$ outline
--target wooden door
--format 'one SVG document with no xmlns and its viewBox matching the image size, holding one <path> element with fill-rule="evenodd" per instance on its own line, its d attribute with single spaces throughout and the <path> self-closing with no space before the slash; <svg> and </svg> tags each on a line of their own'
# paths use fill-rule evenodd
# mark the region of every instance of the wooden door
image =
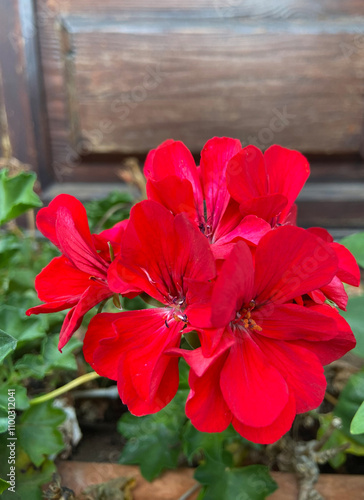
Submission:
<svg viewBox="0 0 364 500">
<path fill-rule="evenodd" d="M 30 114 L 33 125 L 32 146 L 26 132 L 21 136 L 19 148 L 37 150 L 30 162 L 38 168 L 43 186 L 52 181 L 58 183 L 93 182 L 97 184 L 118 181 L 117 172 L 124 158 L 131 155 L 143 160 L 148 150 L 168 138 L 181 139 L 197 155 L 207 139 L 215 135 L 225 135 L 239 138 L 243 144 L 253 143 L 264 149 L 274 142 L 299 150 L 310 156 L 314 180 L 338 182 L 363 179 L 362 159 L 364 104 L 364 2 L 357 0 L 188 0 L 183 2 L 174 0 L 103 0 L 18 0 L 11 2 L 0 0 L 2 24 L 14 27 L 6 36 L 1 29 L 3 51 L 14 50 L 22 36 L 25 41 L 22 54 L 26 75 L 21 81 L 24 88 L 9 87 L 9 71 L 16 72 L 7 56 L 2 68 L 8 95 L 20 108 L 15 110 L 18 131 L 22 124 L 20 113 Z M 307 218 L 301 221 L 308 224 L 313 219 L 330 226 L 330 218 L 342 217 L 343 213 L 339 201 L 343 196 L 341 191 L 322 189 L 323 184 L 317 184 L 313 195 L 301 198 Z M 363 198 L 358 185 L 352 183 L 347 198 L 349 217 L 339 223 L 357 227 L 363 223 L 359 208 Z M 315 200 L 323 207 L 320 191 L 327 204 L 323 218 Z M 19 94 L 28 96 L 24 101 L 15 99 Z"/>
</svg>

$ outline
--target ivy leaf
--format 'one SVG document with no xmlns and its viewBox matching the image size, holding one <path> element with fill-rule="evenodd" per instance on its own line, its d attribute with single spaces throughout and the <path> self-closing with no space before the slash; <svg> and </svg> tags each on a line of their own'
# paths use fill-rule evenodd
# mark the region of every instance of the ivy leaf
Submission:
<svg viewBox="0 0 364 500">
<path fill-rule="evenodd" d="M 13 177 L 9 177 L 7 168 L 0 171 L 0 225 L 1 225 L 21 215 L 29 209 L 42 206 L 42 203 L 33 190 L 34 184 L 36 180 L 36 175 L 32 172 L 23 172 Z"/>
<path fill-rule="evenodd" d="M 22 342 L 37 339 L 45 336 L 46 330 L 47 320 L 42 319 L 42 316 L 25 317 L 25 310 L 8 305 L 0 306 L 0 323 L 8 333 L 12 335 L 18 342 Z"/>
<path fill-rule="evenodd" d="M 360 232 L 349 236 L 342 239 L 340 242 L 343 245 L 352 253 L 360 266 L 364 268 L 364 232 Z"/>
<path fill-rule="evenodd" d="M 11 484 L 6 481 L 0 478 L 0 495 L 9 488 L 10 485 Z"/>
<path fill-rule="evenodd" d="M 99 223 L 103 220 L 102 229 L 106 229 L 110 228 L 116 223 L 129 217 L 130 207 L 133 202 L 133 198 L 129 192 L 112 191 L 108 196 L 100 200 L 94 200 L 85 204 L 90 226 L 92 232 Z M 110 215 L 105 219 L 106 214 Z"/>
<path fill-rule="evenodd" d="M 3 408 L 8 408 L 8 401 L 9 395 L 8 391 L 10 390 L 15 393 L 15 405 L 17 410 L 24 410 L 29 408 L 29 400 L 28 400 L 26 388 L 22 386 L 6 384 L 0 387 L 0 406 L 5 407 Z"/>
<path fill-rule="evenodd" d="M 341 430 L 345 435 L 352 440 L 354 438 L 350 433 L 350 428 L 351 422 L 355 414 L 364 400 L 364 372 L 360 372 L 348 378 L 349 380 L 339 397 L 338 402 L 334 410 L 334 415 L 340 417 L 343 423 L 343 426 Z M 356 435 L 354 439 L 358 443 L 363 447 L 362 455 L 364 452 L 364 435 Z"/>
<path fill-rule="evenodd" d="M 39 467 L 47 456 L 58 453 L 62 450 L 64 445 L 62 435 L 58 428 L 65 418 L 65 413 L 60 409 L 52 408 L 52 401 L 32 406 L 21 415 L 17 428 L 18 439 L 24 449 L 34 464 Z"/>
<path fill-rule="evenodd" d="M 17 344 L 17 340 L 13 337 L 2 330 L 0 328 L 0 363 L 4 360 L 7 355 L 12 351 L 15 350 Z"/>
<path fill-rule="evenodd" d="M 259 465 L 254 465 L 238 468 L 232 468 L 228 467 L 223 463 L 212 458 L 206 454 L 204 463 L 197 468 L 194 476 L 196 480 L 202 484 L 204 488 L 199 496 L 199 500 L 263 500 L 277 489 L 277 485 L 270 475 L 267 467 Z"/>
<path fill-rule="evenodd" d="M 186 420 L 184 409 L 184 405 L 187 395 L 187 391 L 180 390 L 172 401 L 162 410 L 155 414 L 142 417 L 135 417 L 130 414 L 124 414 L 118 424 L 118 430 L 125 437 L 129 439 L 122 451 L 119 462 L 123 464 L 135 464 L 140 465 L 142 475 L 150 482 L 159 475 L 165 469 L 172 469 L 177 467 L 179 455 L 181 451 L 181 436 L 182 428 Z"/>
<path fill-rule="evenodd" d="M 76 370 L 77 366 L 73 351 L 84 344 L 79 340 L 74 337 L 73 336 L 63 349 L 61 354 L 58 349 L 59 335 L 55 334 L 46 337 L 43 342 L 42 347 L 42 353 L 47 370 L 51 368 L 55 368 L 67 370 Z"/>
<path fill-rule="evenodd" d="M 3 433 L 7 431 L 8 427 L 8 413 L 6 408 L 2 406 L 0 406 L 0 433 Z"/>
<path fill-rule="evenodd" d="M 33 377 L 37 379 L 43 379 L 47 371 L 47 367 L 42 356 L 38 354 L 27 353 L 23 356 L 15 363 L 14 368 L 20 372 L 22 378 Z"/>
<path fill-rule="evenodd" d="M 348 322 L 352 329 L 354 334 L 357 341 L 357 345 L 351 352 L 359 356 L 364 358 L 364 325 L 363 318 L 364 300 L 364 296 L 360 296 L 356 297 L 350 297 L 348 302 L 346 311 L 340 311 L 342 315 Z"/>
<path fill-rule="evenodd" d="M 44 498 L 41 487 L 45 484 L 51 481 L 53 473 L 56 472 L 56 466 L 51 460 L 45 460 L 40 467 L 29 466 L 25 472 L 20 471 L 17 475 L 17 483 L 16 490 L 21 499 L 34 500 L 43 500 Z"/>
<path fill-rule="evenodd" d="M 355 414 L 353 419 L 351 423 L 350 430 L 351 433 L 356 435 L 357 434 L 363 434 L 364 432 L 364 400 L 361 405 Z"/>
</svg>

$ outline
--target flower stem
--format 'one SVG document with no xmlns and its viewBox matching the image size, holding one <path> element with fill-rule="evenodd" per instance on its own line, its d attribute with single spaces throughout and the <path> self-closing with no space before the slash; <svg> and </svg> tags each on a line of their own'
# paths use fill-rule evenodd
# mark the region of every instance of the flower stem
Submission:
<svg viewBox="0 0 364 500">
<path fill-rule="evenodd" d="M 34 405 L 39 404 L 52 399 L 65 393 L 80 385 L 97 378 L 101 376 L 95 372 L 91 372 L 77 378 L 61 387 L 60 387 L 53 391 L 44 395 L 35 398 L 30 401 L 30 405 Z"/>
</svg>

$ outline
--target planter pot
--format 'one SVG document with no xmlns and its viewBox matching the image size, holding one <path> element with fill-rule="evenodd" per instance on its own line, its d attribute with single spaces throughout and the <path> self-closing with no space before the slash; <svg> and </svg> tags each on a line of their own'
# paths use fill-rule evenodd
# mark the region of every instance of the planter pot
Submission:
<svg viewBox="0 0 364 500">
<path fill-rule="evenodd" d="M 78 497 L 86 486 L 104 482 L 119 477 L 131 477 L 135 479 L 135 487 L 132 491 L 134 500 L 177 500 L 197 483 L 193 478 L 193 469 L 187 468 L 181 468 L 174 471 L 168 471 L 151 483 L 145 480 L 141 475 L 139 467 L 104 463 L 93 463 L 70 461 L 59 461 L 56 466 L 62 478 L 62 485 L 72 489 Z M 364 476 L 350 475 L 338 475 L 321 474 L 316 488 L 326 500 L 359 500 L 364 499 Z M 297 496 L 297 487 L 294 475 L 287 473 L 273 472 L 272 476 L 276 481 L 279 487 L 277 491 L 269 497 L 269 500 L 295 500 Z M 199 492 L 195 491 L 185 500 L 196 500 Z"/>
</svg>

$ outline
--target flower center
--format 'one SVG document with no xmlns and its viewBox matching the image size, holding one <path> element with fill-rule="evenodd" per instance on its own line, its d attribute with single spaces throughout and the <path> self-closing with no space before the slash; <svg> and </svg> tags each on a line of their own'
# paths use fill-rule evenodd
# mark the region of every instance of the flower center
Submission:
<svg viewBox="0 0 364 500">
<path fill-rule="evenodd" d="M 184 312 L 186 305 L 186 300 L 184 296 L 180 296 L 176 297 L 170 297 L 169 303 L 168 305 L 170 309 L 165 318 L 165 323 L 168 328 L 169 326 L 169 321 L 173 319 L 175 321 L 184 322 L 186 325 L 188 321 L 187 315 Z"/>
<path fill-rule="evenodd" d="M 252 317 L 252 311 L 255 307 L 255 302 L 256 301 L 252 300 L 247 307 L 243 307 L 241 310 L 236 313 L 236 318 L 231 322 L 234 330 L 242 328 L 247 331 L 251 330 L 257 332 L 262 331 L 262 328 L 256 323 Z"/>
</svg>

